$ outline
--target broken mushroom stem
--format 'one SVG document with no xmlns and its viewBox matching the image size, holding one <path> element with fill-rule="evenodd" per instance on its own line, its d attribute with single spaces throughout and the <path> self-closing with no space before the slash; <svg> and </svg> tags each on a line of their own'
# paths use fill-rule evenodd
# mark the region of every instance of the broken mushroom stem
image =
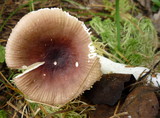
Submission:
<svg viewBox="0 0 160 118">
<path fill-rule="evenodd" d="M 134 67 L 128 66 L 124 64 L 114 62 L 109 59 L 102 56 L 98 55 L 101 66 L 101 70 L 103 74 L 117 73 L 120 74 L 132 74 L 135 78 L 137 80 L 141 77 L 143 76 L 151 70 L 145 67 Z M 157 73 L 153 76 L 149 74 L 146 79 L 149 82 L 147 83 L 152 83 L 155 87 L 159 87 L 160 83 L 160 73 Z"/>
</svg>

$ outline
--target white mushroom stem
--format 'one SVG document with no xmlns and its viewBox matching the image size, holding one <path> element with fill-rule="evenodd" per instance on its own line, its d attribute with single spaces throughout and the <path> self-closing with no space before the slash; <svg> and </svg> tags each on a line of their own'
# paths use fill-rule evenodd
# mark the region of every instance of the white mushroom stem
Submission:
<svg viewBox="0 0 160 118">
<path fill-rule="evenodd" d="M 134 79 L 138 80 L 138 78 L 142 76 L 151 70 L 145 67 L 131 67 L 124 64 L 114 62 L 110 60 L 109 59 L 102 56 L 100 56 L 98 55 L 101 66 L 101 70 L 103 74 L 117 73 L 118 74 L 131 74 L 136 78 Z M 152 84 L 157 87 L 160 85 L 160 73 L 158 73 L 154 75 L 154 77 L 151 76 L 153 75 L 149 75 L 147 78 L 148 82 L 154 83 Z"/>
</svg>

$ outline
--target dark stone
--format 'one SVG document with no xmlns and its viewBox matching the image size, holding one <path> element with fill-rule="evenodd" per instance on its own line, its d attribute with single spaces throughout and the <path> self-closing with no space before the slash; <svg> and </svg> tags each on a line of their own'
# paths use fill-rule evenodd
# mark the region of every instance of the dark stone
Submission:
<svg viewBox="0 0 160 118">
<path fill-rule="evenodd" d="M 91 101 L 91 104 L 107 104 L 112 106 L 116 104 L 121 97 L 122 93 L 123 91 L 124 93 L 124 89 L 126 85 L 127 86 L 134 82 L 135 82 L 135 80 L 133 76 L 132 75 L 122 74 L 106 74 L 108 75 L 103 75 L 100 81 L 99 81 L 94 84 L 92 89 L 90 90 L 85 92 L 84 96 L 90 101 Z"/>
</svg>

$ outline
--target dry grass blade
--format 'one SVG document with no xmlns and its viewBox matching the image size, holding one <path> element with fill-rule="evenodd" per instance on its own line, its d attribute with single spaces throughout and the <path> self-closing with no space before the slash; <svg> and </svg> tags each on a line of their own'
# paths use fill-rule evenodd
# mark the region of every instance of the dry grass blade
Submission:
<svg viewBox="0 0 160 118">
<path fill-rule="evenodd" d="M 7 101 L 7 104 L 11 107 L 16 111 L 20 113 L 21 115 L 22 113 L 24 117 L 25 116 L 26 118 L 30 118 L 29 117 L 28 115 L 23 113 L 24 112 L 19 109 L 9 101 Z"/>
<path fill-rule="evenodd" d="M 0 39 L 0 43 L 7 42 L 7 40 Z"/>
<path fill-rule="evenodd" d="M 2 73 L 1 71 L 0 74 L 1 76 L 8 84 L 9 85 L 14 88 L 13 86 L 6 78 Z"/>
<path fill-rule="evenodd" d="M 119 117 L 128 115 L 128 112 L 124 112 L 116 114 L 114 116 L 108 117 L 111 118 L 121 118 Z"/>
<path fill-rule="evenodd" d="M 120 118 L 120 116 L 123 116 L 128 115 L 128 112 L 117 113 L 120 105 L 120 101 L 119 101 L 114 112 L 114 115 L 108 118 Z"/>
<path fill-rule="evenodd" d="M 20 91 L 11 84 L 3 74 L 4 73 L 0 72 L 0 76 L 8 83 L 6 85 L 4 82 L 4 84 L 6 88 L 10 88 L 10 89 L 15 91 L 19 93 L 22 93 Z"/>
</svg>

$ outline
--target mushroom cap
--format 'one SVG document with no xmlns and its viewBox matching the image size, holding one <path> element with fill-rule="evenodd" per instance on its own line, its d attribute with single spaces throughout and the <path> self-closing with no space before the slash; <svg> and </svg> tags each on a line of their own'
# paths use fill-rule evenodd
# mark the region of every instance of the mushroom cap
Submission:
<svg viewBox="0 0 160 118">
<path fill-rule="evenodd" d="M 100 79 L 101 75 L 100 66 L 99 62 L 93 50 L 94 48 L 90 45 L 91 43 L 90 35 L 87 29 L 83 23 L 76 18 L 61 10 L 62 9 L 54 8 L 50 9 L 46 8 L 31 12 L 26 15 L 20 20 L 12 31 L 8 40 L 6 47 L 6 62 L 8 67 L 15 69 L 22 68 L 27 66 L 31 67 L 23 73 L 14 78 L 15 85 L 24 93 L 24 95 L 28 98 L 35 101 L 47 104 L 54 105 L 62 105 L 66 103 L 79 96 L 85 90 L 90 88 L 96 81 Z"/>
</svg>

